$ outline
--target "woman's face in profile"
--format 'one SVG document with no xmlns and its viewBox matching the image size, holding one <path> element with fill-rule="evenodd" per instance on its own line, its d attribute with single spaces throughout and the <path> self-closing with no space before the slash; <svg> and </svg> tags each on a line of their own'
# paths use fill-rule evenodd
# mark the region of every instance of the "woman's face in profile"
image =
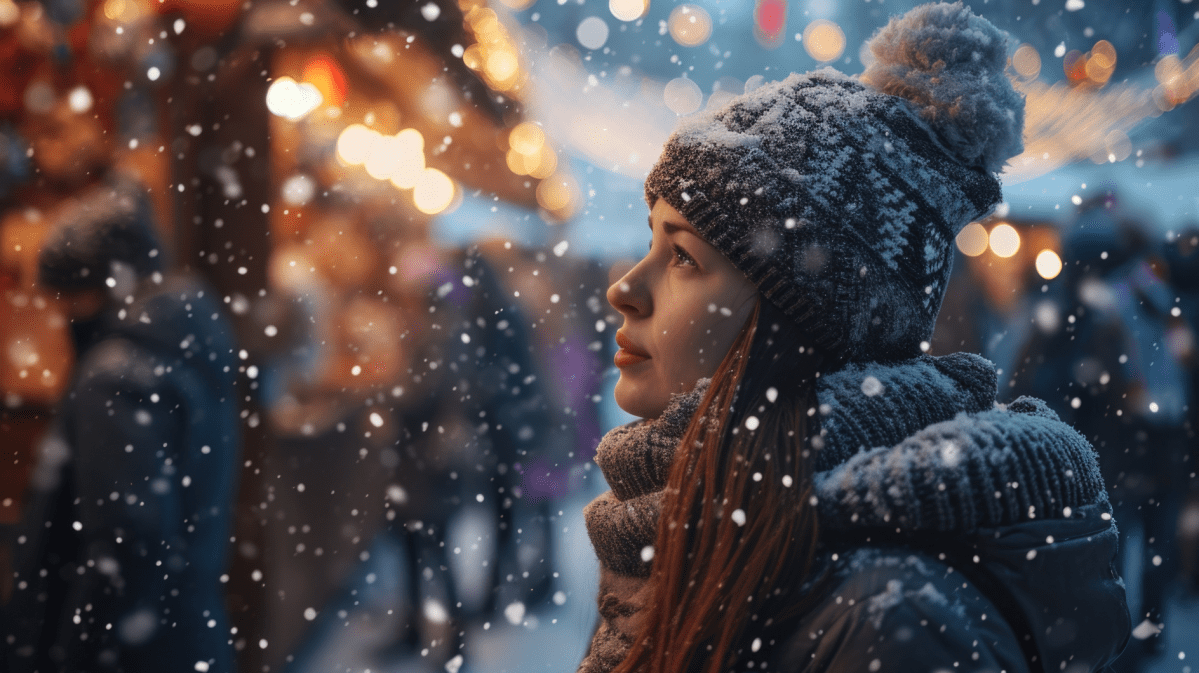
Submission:
<svg viewBox="0 0 1199 673">
<path fill-rule="evenodd" d="M 657 201 L 648 217 L 652 235 L 649 251 L 643 259 L 607 290 L 607 299 L 625 318 L 616 338 L 620 349 L 613 360 L 621 374 L 615 388 L 615 400 L 624 411 L 645 418 L 656 418 L 664 411 L 673 393 L 688 392 L 700 378 L 711 377 L 755 305 L 757 289 L 727 258 L 700 237 L 683 216 L 663 199 Z"/>
</svg>

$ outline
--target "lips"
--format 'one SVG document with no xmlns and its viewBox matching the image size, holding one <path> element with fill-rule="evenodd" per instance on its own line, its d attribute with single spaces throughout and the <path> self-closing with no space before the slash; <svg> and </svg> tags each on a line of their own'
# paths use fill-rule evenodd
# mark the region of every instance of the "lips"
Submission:
<svg viewBox="0 0 1199 673">
<path fill-rule="evenodd" d="M 634 344 L 629 338 L 619 331 L 616 334 L 616 342 L 620 349 L 615 355 L 613 361 L 618 368 L 626 367 L 640 363 L 651 358 L 648 353 Z"/>
</svg>

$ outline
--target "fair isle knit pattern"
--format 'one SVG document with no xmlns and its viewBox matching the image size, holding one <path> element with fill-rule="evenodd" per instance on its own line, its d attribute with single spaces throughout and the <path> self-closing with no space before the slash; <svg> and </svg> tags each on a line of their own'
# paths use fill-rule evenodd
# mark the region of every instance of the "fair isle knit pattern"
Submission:
<svg viewBox="0 0 1199 673">
<path fill-rule="evenodd" d="M 662 197 L 743 272 L 762 294 L 803 327 L 819 346 L 846 361 L 897 360 L 913 357 L 930 337 L 950 273 L 953 239 L 966 223 L 989 214 L 1003 197 L 995 171 L 1022 149 L 1023 101 L 1004 76 L 1006 38 L 999 30 L 958 3 L 923 6 L 888 25 L 869 43 L 877 59 L 860 80 L 828 68 L 763 85 L 679 126 L 644 184 L 649 204 Z"/>
<path fill-rule="evenodd" d="M 814 459 L 814 482 L 822 534 L 853 531 L 926 532 L 969 535 L 983 528 L 1064 516 L 1063 510 L 1107 500 L 1094 452 L 1080 435 L 1058 419 L 1041 401 L 1023 397 L 1004 408 L 995 403 L 996 381 L 994 366 L 979 356 L 961 353 L 942 357 L 924 356 L 895 364 L 853 364 L 820 379 L 819 392 L 823 447 Z M 602 568 L 598 601 L 601 624 L 579 669 L 583 673 L 605 673 L 621 661 L 639 628 L 638 613 L 645 603 L 654 545 L 661 495 L 677 443 L 709 383 L 704 379 L 692 394 L 676 396 L 661 420 L 618 427 L 603 438 L 596 459 L 613 489 L 585 507 L 586 526 Z"/>
</svg>

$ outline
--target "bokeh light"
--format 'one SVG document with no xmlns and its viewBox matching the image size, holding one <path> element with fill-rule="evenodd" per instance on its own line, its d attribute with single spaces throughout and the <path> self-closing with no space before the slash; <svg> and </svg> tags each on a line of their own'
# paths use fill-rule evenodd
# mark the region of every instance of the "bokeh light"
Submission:
<svg viewBox="0 0 1199 673">
<path fill-rule="evenodd" d="M 298 83 L 293 78 L 284 76 L 275 80 L 268 89 L 266 96 L 266 106 L 271 113 L 294 121 L 303 117 L 320 106 L 323 100 L 321 93 L 316 87 L 309 83 Z"/>
<path fill-rule="evenodd" d="M 1092 83 L 1103 84 L 1109 80 L 1115 68 L 1117 58 L 1114 46 L 1106 40 L 1101 40 L 1094 45 L 1087 58 L 1084 68 L 1087 77 Z"/>
<path fill-rule="evenodd" d="M 1018 252 L 1021 242 L 1020 237 L 1015 228 L 1010 225 L 1005 223 L 1001 223 L 992 229 L 989 236 L 989 245 L 993 253 L 997 256 L 1003 258 L 1009 258 L 1013 256 Z"/>
<path fill-rule="evenodd" d="M 538 154 L 546 141 L 544 131 L 534 123 L 528 122 L 523 122 L 512 129 L 509 136 L 509 144 L 511 148 L 520 154 L 534 156 Z"/>
<path fill-rule="evenodd" d="M 18 21 L 20 17 L 20 8 L 11 0 L 0 0 L 0 27 L 6 27 L 10 26 Z"/>
<path fill-rule="evenodd" d="M 142 15 L 141 7 L 139 3 L 133 0 L 108 0 L 104 3 L 103 12 L 106 18 L 113 21 L 119 21 L 125 23 L 131 23 Z"/>
<path fill-rule="evenodd" d="M 1041 68 L 1041 59 L 1039 54 L 1035 48 L 1029 44 L 1022 44 L 1015 52 L 1012 57 L 1012 66 L 1020 76 L 1029 79 L 1035 78 L 1039 75 Z"/>
<path fill-rule="evenodd" d="M 609 32 L 609 28 L 606 22 L 600 17 L 593 16 L 585 19 L 579 24 L 576 30 L 576 37 L 579 42 L 584 48 L 593 50 L 599 49 L 604 45 L 608 38 Z"/>
<path fill-rule="evenodd" d="M 94 101 L 93 97 L 89 89 L 84 86 L 78 86 L 71 90 L 68 97 L 68 103 L 71 111 L 77 114 L 83 114 L 91 109 Z"/>
<path fill-rule="evenodd" d="M 420 174 L 414 187 L 413 198 L 416 208 L 425 214 L 434 215 L 443 211 L 452 203 L 455 191 L 453 181 L 443 172 L 434 168 L 425 168 Z"/>
<path fill-rule="evenodd" d="M 649 5 L 649 0 L 609 0 L 609 9 L 615 18 L 626 22 L 633 21 L 642 17 L 648 11 Z"/>
<path fill-rule="evenodd" d="M 1035 266 L 1038 273 L 1043 279 L 1050 280 L 1057 277 L 1060 273 L 1063 267 L 1062 261 L 1057 253 L 1052 250 L 1046 249 L 1040 252 L 1035 261 Z"/>
<path fill-rule="evenodd" d="M 379 135 L 378 133 L 362 124 L 351 124 L 344 129 L 339 136 L 336 147 L 338 158 L 347 165 L 360 165 L 364 163 L 372 147 Z"/>
<path fill-rule="evenodd" d="M 399 173 L 404 160 L 401 144 L 395 136 L 380 135 L 370 149 L 363 164 L 368 174 L 375 179 L 386 180 Z"/>
<path fill-rule="evenodd" d="M 345 100 L 347 88 L 346 78 L 340 67 L 330 56 L 322 54 L 311 59 L 305 66 L 302 72 L 301 80 L 314 86 L 320 93 L 325 104 L 333 106 L 340 106 Z"/>
<path fill-rule="evenodd" d="M 570 175 L 563 173 L 557 173 L 539 183 L 535 195 L 540 206 L 561 219 L 566 219 L 572 212 L 579 198 L 579 191 L 577 183 Z"/>
<path fill-rule="evenodd" d="M 425 169 L 425 161 L 423 152 L 424 140 L 420 132 L 412 128 L 403 130 L 395 136 L 394 146 L 400 158 L 395 170 L 388 177 L 395 186 L 402 189 L 413 188 L 417 183 L 422 173 Z"/>
<path fill-rule="evenodd" d="M 679 115 L 689 114 L 699 109 L 703 98 L 702 91 L 696 82 L 687 78 L 680 77 L 673 79 L 666 84 L 663 93 L 663 100 L 669 109 Z"/>
<path fill-rule="evenodd" d="M 754 32 L 759 44 L 767 48 L 774 48 L 780 45 L 782 34 L 786 24 L 786 10 L 787 6 L 784 0 L 758 0 L 754 12 Z"/>
<path fill-rule="evenodd" d="M 509 149 L 506 156 L 507 165 L 512 172 L 521 175 L 527 175 L 540 179 L 547 177 L 553 173 L 557 166 L 557 154 L 548 144 L 544 131 L 538 126 L 530 122 L 523 122 L 512 129 L 509 135 Z"/>
<path fill-rule="evenodd" d="M 518 71 L 519 63 L 515 53 L 507 49 L 496 49 L 489 52 L 485 60 L 484 68 L 488 77 L 497 82 L 505 82 L 513 78 Z"/>
<path fill-rule="evenodd" d="M 315 180 L 307 174 L 300 173 L 291 176 L 284 182 L 281 188 L 281 196 L 284 202 L 292 206 L 301 206 L 306 204 L 315 196 L 316 184 Z"/>
<path fill-rule="evenodd" d="M 980 255 L 987 250 L 989 243 L 988 233 L 983 225 L 977 222 L 971 222 L 963 228 L 956 238 L 956 243 L 960 251 L 964 254 L 971 257 L 975 257 Z"/>
<path fill-rule="evenodd" d="M 804 29 L 802 41 L 804 47 L 808 54 L 814 59 L 821 62 L 827 62 L 837 59 L 843 54 L 846 44 L 846 37 L 840 26 L 831 21 L 821 19 L 812 22 Z"/>
<path fill-rule="evenodd" d="M 711 18 L 707 11 L 697 5 L 687 4 L 682 4 L 672 10 L 667 23 L 671 37 L 680 45 L 688 47 L 694 47 L 704 44 L 711 36 L 712 24 Z"/>
<path fill-rule="evenodd" d="M 1070 82 L 1077 83 L 1082 81 L 1087 78 L 1086 69 L 1086 57 L 1080 50 L 1070 50 L 1063 58 L 1063 69 L 1064 73 Z"/>
<path fill-rule="evenodd" d="M 494 10 L 476 3 L 466 14 L 465 20 L 478 42 L 465 47 L 461 54 L 464 63 L 470 68 L 478 72 L 492 89 L 505 92 L 518 90 L 527 79 L 527 73 L 522 70 L 517 47 L 509 32 L 500 21 Z M 504 2 L 512 9 L 522 9 L 532 2 Z M 606 25 L 604 25 L 602 38 L 607 40 Z"/>
</svg>

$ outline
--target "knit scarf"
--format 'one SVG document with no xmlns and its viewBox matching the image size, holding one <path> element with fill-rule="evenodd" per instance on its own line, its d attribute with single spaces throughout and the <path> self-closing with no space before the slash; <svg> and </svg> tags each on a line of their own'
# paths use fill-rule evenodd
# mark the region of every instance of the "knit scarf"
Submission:
<svg viewBox="0 0 1199 673">
<path fill-rule="evenodd" d="M 1004 407 L 995 403 L 996 375 L 993 364 L 978 356 L 960 353 L 941 357 L 925 356 L 894 364 L 853 364 L 822 378 L 818 388 L 821 434 L 816 438 L 813 479 L 822 534 L 859 529 L 877 529 L 968 534 L 981 527 L 1006 525 L 1094 502 L 1106 496 L 1091 447 L 1082 436 L 1063 423 L 1041 401 L 1024 397 Z M 623 660 L 640 625 L 641 608 L 645 605 L 662 493 L 677 445 L 711 381 L 702 378 L 691 392 L 674 396 L 660 418 L 614 428 L 600 442 L 595 459 L 612 489 L 585 506 L 586 527 L 602 568 L 597 602 L 602 621 L 578 670 L 582 673 L 607 673 Z"/>
</svg>

